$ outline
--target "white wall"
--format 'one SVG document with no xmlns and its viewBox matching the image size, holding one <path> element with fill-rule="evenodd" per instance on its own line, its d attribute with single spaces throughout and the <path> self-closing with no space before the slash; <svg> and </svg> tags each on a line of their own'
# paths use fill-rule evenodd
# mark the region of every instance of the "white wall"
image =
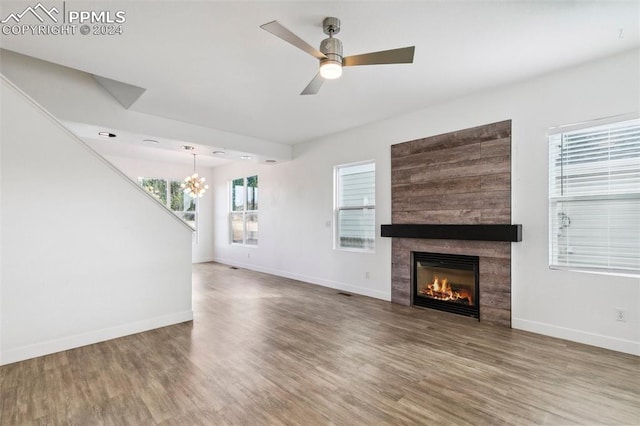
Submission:
<svg viewBox="0 0 640 426">
<path fill-rule="evenodd" d="M 128 158 L 113 156 L 105 156 L 105 158 L 126 175 L 134 182 L 138 183 L 138 177 L 161 178 L 177 180 L 182 180 L 193 173 L 193 167 L 189 165 L 144 160 L 133 158 Z M 194 263 L 210 261 L 214 258 L 213 247 L 213 198 L 211 191 L 207 191 L 202 198 L 197 200 L 198 217 L 197 234 L 193 239 L 192 246 L 192 259 Z M 209 185 L 212 180 L 212 169 L 198 166 L 197 171 L 199 175 L 205 178 Z"/>
<path fill-rule="evenodd" d="M 411 140 L 508 119 L 512 120 L 512 222 L 523 224 L 523 242 L 513 244 L 512 293 L 513 327 L 640 355 L 640 279 L 627 277 L 598 275 L 567 271 L 553 271 L 548 269 L 547 192 L 548 153 L 546 131 L 550 127 L 632 112 L 638 114 L 640 87 L 640 60 L 638 50 L 628 53 L 501 88 L 471 95 L 399 117 L 337 134 L 294 147 L 294 161 L 274 166 L 235 164 L 214 169 L 215 221 L 215 257 L 220 261 L 389 300 L 391 280 L 391 239 L 377 237 L 375 254 L 352 253 L 332 250 L 332 230 L 324 224 L 332 219 L 332 167 L 337 164 L 372 159 L 376 161 L 376 226 L 391 222 L 390 145 Z M 257 173 L 260 180 L 260 245 L 254 249 L 229 245 L 227 227 L 227 180 Z M 627 309 L 627 322 L 614 321 L 616 307 Z"/>
<path fill-rule="evenodd" d="M 214 168 L 213 176 L 215 203 L 215 257 L 219 261 L 383 299 L 390 300 L 390 239 L 376 239 L 376 253 L 337 251 L 332 250 L 333 232 L 333 165 L 372 159 L 385 166 L 376 169 L 376 197 L 382 197 L 383 201 L 377 205 L 376 224 L 388 222 L 390 217 L 390 207 L 387 200 L 390 188 L 390 178 L 388 165 L 390 158 L 388 147 L 381 144 L 369 147 L 364 155 L 358 144 L 350 143 L 332 148 L 329 143 L 305 144 L 294 161 L 278 165 L 260 165 L 240 163 Z M 228 220 L 228 180 L 249 175 L 259 174 L 259 242 L 257 248 L 229 245 Z M 367 271 L 370 278 L 364 277 Z"/>
<path fill-rule="evenodd" d="M 1 323 L 0 363 L 8 363 L 192 319 L 191 296 L 191 232 L 184 224 L 70 133 L 51 116 L 2 78 L 0 89 L 1 149 L 0 261 L 2 266 L 0 274 L 2 296 L 0 313 Z"/>
</svg>

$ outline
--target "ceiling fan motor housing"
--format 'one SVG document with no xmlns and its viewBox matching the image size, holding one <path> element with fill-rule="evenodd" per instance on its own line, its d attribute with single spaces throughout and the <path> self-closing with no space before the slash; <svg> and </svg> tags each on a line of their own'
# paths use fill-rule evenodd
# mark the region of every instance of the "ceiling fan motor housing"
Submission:
<svg viewBox="0 0 640 426">
<path fill-rule="evenodd" d="M 327 59 L 320 59 L 321 64 L 329 62 L 338 64 L 342 66 L 343 50 L 342 42 L 336 38 L 330 37 L 323 40 L 320 45 L 320 50 L 325 56 L 326 54 Z"/>
</svg>

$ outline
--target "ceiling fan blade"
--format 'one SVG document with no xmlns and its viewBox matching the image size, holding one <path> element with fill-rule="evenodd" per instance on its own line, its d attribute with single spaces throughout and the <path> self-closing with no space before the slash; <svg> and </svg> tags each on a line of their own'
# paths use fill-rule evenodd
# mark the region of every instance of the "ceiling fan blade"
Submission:
<svg viewBox="0 0 640 426">
<path fill-rule="evenodd" d="M 316 74 L 316 75 L 305 88 L 301 93 L 301 95 L 312 95 L 317 94 L 325 79 L 321 77 L 319 73 Z"/>
<path fill-rule="evenodd" d="M 318 50 L 314 48 L 296 35 L 283 26 L 278 21 L 274 21 L 261 25 L 260 27 L 287 42 L 319 59 L 326 59 L 327 57 Z"/>
<path fill-rule="evenodd" d="M 415 46 L 411 46 L 409 47 L 401 48 L 383 51 L 374 52 L 351 56 L 345 57 L 343 59 L 343 66 L 350 66 L 369 65 L 384 64 L 407 63 L 413 63 L 413 61 Z"/>
</svg>

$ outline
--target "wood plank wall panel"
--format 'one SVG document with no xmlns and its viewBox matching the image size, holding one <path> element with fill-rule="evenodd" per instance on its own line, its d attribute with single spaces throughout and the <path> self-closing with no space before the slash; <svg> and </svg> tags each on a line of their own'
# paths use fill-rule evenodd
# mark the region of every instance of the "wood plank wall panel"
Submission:
<svg viewBox="0 0 640 426">
<path fill-rule="evenodd" d="M 511 120 L 500 122 L 398 144 L 391 146 L 392 180 L 392 224 L 511 224 Z M 511 273 L 510 242 L 494 242 L 392 238 L 392 301 L 404 305 L 411 305 L 411 251 L 417 251 L 452 254 L 477 255 L 480 259 L 480 320 L 498 325 L 511 327 Z"/>
</svg>

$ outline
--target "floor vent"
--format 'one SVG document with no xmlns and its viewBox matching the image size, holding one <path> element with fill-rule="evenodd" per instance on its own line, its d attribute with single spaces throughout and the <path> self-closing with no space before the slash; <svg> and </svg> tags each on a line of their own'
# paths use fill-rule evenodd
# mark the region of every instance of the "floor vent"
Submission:
<svg viewBox="0 0 640 426">
<path fill-rule="evenodd" d="M 231 266 L 230 269 L 237 270 L 238 268 L 234 266 Z"/>
<path fill-rule="evenodd" d="M 347 293 L 341 292 L 336 293 L 339 295 L 350 297 L 353 295 Z"/>
</svg>

